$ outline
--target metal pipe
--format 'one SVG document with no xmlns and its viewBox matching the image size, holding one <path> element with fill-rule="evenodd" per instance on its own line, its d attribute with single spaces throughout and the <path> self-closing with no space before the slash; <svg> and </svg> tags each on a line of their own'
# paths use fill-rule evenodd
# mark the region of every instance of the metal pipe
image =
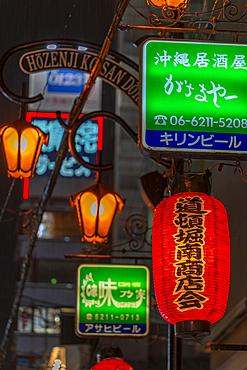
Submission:
<svg viewBox="0 0 247 370">
<path fill-rule="evenodd" d="M 174 327 L 172 324 L 168 323 L 168 339 L 167 356 L 167 370 L 174 370 Z"/>
<path fill-rule="evenodd" d="M 63 256 L 66 258 L 87 258 L 91 259 L 95 258 L 100 259 L 106 258 L 117 259 L 132 259 L 151 260 L 151 257 L 143 256 L 129 256 L 121 255 L 123 256 L 107 255 L 97 255 L 79 254 L 74 255 L 70 254 L 67 254 Z"/>
<path fill-rule="evenodd" d="M 174 370 L 181 370 L 182 358 L 182 339 L 180 338 L 175 337 L 174 346 L 174 350 L 175 354 L 174 359 Z"/>
<path fill-rule="evenodd" d="M 69 122 L 69 126 L 73 126 L 81 111 L 89 95 L 100 72 L 103 65 L 105 59 L 108 53 L 110 46 L 118 28 L 119 24 L 128 5 L 130 0 L 122 0 L 120 3 L 118 8 L 103 44 L 101 51 L 96 61 L 89 78 L 83 90 L 82 91 L 77 103 L 74 107 L 70 115 Z"/>
<path fill-rule="evenodd" d="M 168 31 L 174 33 L 193 33 L 212 34 L 216 34 L 243 35 L 247 34 L 247 31 L 236 31 L 226 30 L 206 29 L 185 28 L 176 28 L 164 26 L 138 26 L 126 25 L 122 25 L 117 28 L 121 31 L 136 30 L 161 31 Z"/>
</svg>

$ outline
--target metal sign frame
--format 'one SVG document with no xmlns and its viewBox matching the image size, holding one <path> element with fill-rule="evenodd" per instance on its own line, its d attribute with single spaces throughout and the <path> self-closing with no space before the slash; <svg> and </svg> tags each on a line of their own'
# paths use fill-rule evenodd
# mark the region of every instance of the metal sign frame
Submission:
<svg viewBox="0 0 247 370">
<path fill-rule="evenodd" d="M 35 73 L 42 71 L 67 69 L 84 72 L 90 74 L 94 66 L 101 48 L 101 47 L 95 44 L 77 40 L 61 39 L 53 39 L 49 40 L 35 41 L 28 44 L 23 44 L 10 49 L 0 58 L 0 86 L 5 95 L 11 100 L 18 102 L 34 103 L 42 99 L 42 94 L 32 97 L 24 98 L 9 90 L 5 82 L 4 75 L 4 70 L 7 63 L 11 57 L 17 53 L 21 55 L 18 60 L 18 64 L 21 71 L 26 74 Z M 137 64 L 125 56 L 112 50 L 110 50 L 105 60 L 99 77 L 116 88 L 121 90 L 130 100 L 137 108 L 139 102 L 139 89 L 138 66 Z"/>
<path fill-rule="evenodd" d="M 106 336 L 129 337 L 144 337 L 149 334 L 150 322 L 150 272 L 148 266 L 101 264 L 83 264 L 78 267 L 77 274 L 77 295 L 76 318 L 76 324 L 75 331 L 78 336 Z M 103 278 L 104 272 L 108 274 L 107 279 Z"/>
</svg>

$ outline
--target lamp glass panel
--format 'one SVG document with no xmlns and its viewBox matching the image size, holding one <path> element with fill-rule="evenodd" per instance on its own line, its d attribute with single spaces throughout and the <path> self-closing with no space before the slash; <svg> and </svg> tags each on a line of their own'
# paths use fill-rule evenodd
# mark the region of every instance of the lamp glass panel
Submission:
<svg viewBox="0 0 247 370">
<path fill-rule="evenodd" d="M 32 166 L 36 152 L 36 149 L 38 145 L 39 135 L 35 128 L 27 128 L 22 132 L 20 142 L 21 163 L 21 169 L 26 172 L 30 170 Z"/>
<path fill-rule="evenodd" d="M 101 237 L 105 237 L 108 235 L 114 216 L 116 211 L 117 203 L 115 196 L 113 194 L 107 193 L 100 201 L 99 224 L 98 225 L 98 233 Z"/>
<path fill-rule="evenodd" d="M 13 128 L 9 126 L 4 132 L 2 136 L 3 144 L 8 168 L 10 171 L 14 171 L 17 169 L 18 165 L 18 135 L 17 131 Z"/>
<path fill-rule="evenodd" d="M 95 234 L 96 230 L 96 224 L 98 205 L 98 200 L 96 196 L 92 193 L 87 192 L 82 195 L 80 199 L 80 207 L 82 223 L 83 224 L 84 236 L 92 236 Z"/>
</svg>

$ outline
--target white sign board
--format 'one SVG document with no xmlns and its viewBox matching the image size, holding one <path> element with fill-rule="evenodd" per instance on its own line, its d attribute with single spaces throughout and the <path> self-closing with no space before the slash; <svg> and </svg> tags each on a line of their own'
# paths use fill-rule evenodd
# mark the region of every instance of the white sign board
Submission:
<svg viewBox="0 0 247 370">
<path fill-rule="evenodd" d="M 50 71 L 45 71 L 32 74 L 29 75 L 29 97 L 35 96 L 41 93 L 45 99 L 33 104 L 29 104 L 29 110 L 34 111 L 44 111 L 51 112 L 60 111 L 65 113 L 69 113 L 73 106 L 75 99 L 80 96 L 80 94 L 90 75 L 82 72 L 69 70 L 54 70 Z M 83 110 L 83 113 L 87 113 L 96 110 L 101 110 L 102 80 L 98 78 L 87 101 Z"/>
</svg>

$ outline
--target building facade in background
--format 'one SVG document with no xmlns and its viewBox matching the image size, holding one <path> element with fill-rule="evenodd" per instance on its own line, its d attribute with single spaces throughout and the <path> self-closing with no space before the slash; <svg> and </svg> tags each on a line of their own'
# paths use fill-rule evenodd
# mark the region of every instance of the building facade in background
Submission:
<svg viewBox="0 0 247 370">
<path fill-rule="evenodd" d="M 13 370 L 46 369 L 48 361 L 59 355 L 59 347 L 66 350 L 66 369 L 90 369 L 96 362 L 96 355 L 103 346 L 115 344 L 122 349 L 124 360 L 136 370 L 167 369 L 168 325 L 160 316 L 152 298 L 150 321 L 150 334 L 144 339 L 133 341 L 127 339 L 90 337 L 80 338 L 74 334 L 76 298 L 76 272 L 79 265 L 90 260 L 64 259 L 65 254 L 81 254 L 87 243 L 81 242 L 75 209 L 70 208 L 69 196 L 93 184 L 95 175 L 88 169 L 77 165 L 72 157 L 68 155 L 65 161 L 55 189 L 41 223 L 34 253 L 15 328 L 10 354 L 4 369 Z M 41 195 L 53 168 L 56 155 L 63 132 L 53 115 L 56 110 L 60 110 L 65 114 L 69 113 L 75 97 L 79 95 L 88 75 L 62 71 L 53 71 L 50 75 L 45 73 L 29 77 L 30 96 L 45 90 L 45 98 L 43 102 L 28 107 L 33 122 L 49 132 L 52 139 L 41 155 L 35 177 L 30 180 L 30 198 L 25 201 L 20 201 L 20 182 L 15 201 L 9 204 L 10 209 L 19 203 L 22 214 L 16 227 L 17 241 L 12 234 L 11 244 L 12 252 L 8 251 L 3 277 L 8 275 L 13 280 L 0 287 L 0 295 L 6 299 L 6 288 L 11 293 L 1 315 L 6 323 L 14 293 L 14 289 L 20 278 L 20 268 L 28 246 L 32 224 L 29 210 L 34 208 Z M 212 170 L 212 195 L 221 200 L 227 208 L 230 222 L 232 258 L 231 292 L 226 317 L 212 330 L 212 340 L 218 342 L 247 342 L 245 321 L 239 321 L 239 317 L 246 318 L 245 262 L 247 257 L 245 244 L 246 232 L 246 185 L 237 173 L 234 177 L 232 167 L 225 167 L 221 174 L 216 168 Z M 60 4 L 56 2 L 47 4 L 48 20 L 43 8 L 35 7 L 24 1 L 19 19 L 27 20 L 24 28 L 21 23 L 23 32 L 10 33 L 1 44 L 4 51 L 18 44 L 37 39 L 60 38 L 66 38 L 102 44 L 117 5 L 115 1 L 101 2 L 96 8 L 87 4 Z M 139 177 L 155 170 L 162 174 L 166 169 L 140 153 L 139 149 L 119 125 L 105 120 L 103 146 L 103 164 L 113 162 L 115 169 L 103 174 L 102 183 L 120 194 L 126 201 L 124 212 L 116 217 L 109 244 L 117 245 L 128 241 L 129 237 L 123 229 L 124 222 L 131 215 L 139 214 L 147 218 L 150 228 L 152 224 L 152 213 L 143 201 L 138 186 Z M 138 107 L 128 96 L 132 88 L 136 95 L 136 87 L 132 80 L 124 87 L 126 94 L 99 78 L 83 114 L 101 109 L 113 112 L 123 118 L 134 131 L 138 133 L 139 119 Z M 200 344 L 192 341 L 182 341 L 182 370 L 230 370 L 234 368 L 245 370 L 245 356 L 240 354 L 211 353 Z M 134 47 L 143 36 L 161 37 L 158 31 L 130 31 L 117 34 L 112 48 L 139 65 L 139 48 Z M 78 134 L 78 145 L 85 161 L 95 161 L 97 137 L 97 121 L 91 121 Z M 139 25 L 147 24 L 146 18 L 155 10 L 143 0 L 134 0 L 126 11 L 121 23 Z M 3 111 L 1 123 L 12 118 L 17 111 L 13 113 L 11 104 L 2 95 L 0 99 Z M 214 1 L 201 2 L 190 0 L 189 11 L 203 10 L 212 9 Z M 193 160 L 192 170 L 202 172 L 205 168 L 213 166 L 216 161 Z M 2 14 L 11 22 L 18 9 L 8 6 Z M 138 264 L 145 264 L 151 269 L 151 247 L 145 244 L 144 251 L 150 256 L 150 260 L 138 259 Z M 140 75 L 136 69 L 122 63 L 138 80 Z M 19 77 L 15 80 L 10 78 L 9 83 L 13 89 L 19 89 L 14 84 L 22 82 Z M 113 258 L 120 253 L 112 251 L 111 263 L 119 263 L 119 259 Z M 199 39 L 214 41 L 217 37 L 195 36 Z M 135 260 L 123 259 L 122 264 L 134 264 Z M 194 39 L 195 35 L 186 33 L 185 38 Z M 12 111 L 7 114 L 3 108 L 4 104 Z M 231 36 L 225 36 L 223 41 L 232 41 Z M 5 251 L 9 240 L 3 238 Z M 132 257 L 127 246 L 125 256 Z M 241 36 L 239 42 L 246 42 L 246 38 Z M 7 230 L 1 224 L 3 236 Z M 174 34 L 169 33 L 165 36 L 175 38 Z M 10 185 L 6 178 L 6 192 Z M 13 276 L 14 267 L 18 272 Z M 7 25 L 4 19 L 2 27 Z M 29 12 L 33 17 L 27 18 Z"/>
</svg>

